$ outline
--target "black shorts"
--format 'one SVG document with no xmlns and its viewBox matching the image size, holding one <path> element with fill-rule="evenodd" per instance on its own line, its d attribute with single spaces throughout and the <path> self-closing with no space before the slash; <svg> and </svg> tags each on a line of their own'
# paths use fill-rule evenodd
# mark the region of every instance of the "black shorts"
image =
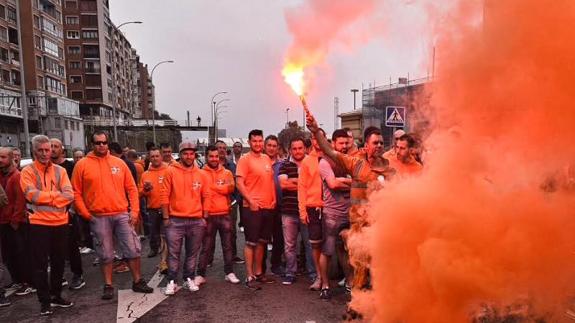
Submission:
<svg viewBox="0 0 575 323">
<path fill-rule="evenodd" d="M 251 211 L 248 207 L 244 207 L 240 216 L 244 229 L 246 244 L 251 246 L 255 246 L 259 243 L 268 243 L 271 239 L 273 228 L 273 214 L 274 210 L 268 209 L 261 209 L 257 211 Z"/>
<path fill-rule="evenodd" d="M 308 220 L 308 224 L 309 240 L 313 247 L 321 245 L 323 239 L 322 228 L 322 223 L 321 219 L 322 213 L 322 208 L 313 208 L 307 207 Z"/>
</svg>

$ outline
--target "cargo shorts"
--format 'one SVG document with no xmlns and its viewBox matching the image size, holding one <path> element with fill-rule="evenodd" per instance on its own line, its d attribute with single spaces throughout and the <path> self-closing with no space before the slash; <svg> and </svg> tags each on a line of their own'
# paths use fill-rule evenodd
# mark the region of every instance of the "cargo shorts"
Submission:
<svg viewBox="0 0 575 323">
<path fill-rule="evenodd" d="M 113 262 L 114 258 L 114 249 L 120 258 L 125 259 L 133 259 L 141 257 L 141 243 L 139 238 L 133 227 L 129 224 L 130 216 L 127 212 L 115 215 L 93 216 L 90 222 L 90 227 L 92 234 L 96 252 L 102 264 L 108 264 Z"/>
</svg>

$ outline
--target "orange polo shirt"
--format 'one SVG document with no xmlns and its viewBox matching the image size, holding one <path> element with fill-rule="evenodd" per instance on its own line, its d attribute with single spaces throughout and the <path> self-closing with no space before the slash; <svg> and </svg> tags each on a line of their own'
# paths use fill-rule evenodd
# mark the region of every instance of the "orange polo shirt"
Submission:
<svg viewBox="0 0 575 323">
<path fill-rule="evenodd" d="M 321 176 L 320 178 L 319 164 L 320 156 L 314 151 L 308 155 L 304 158 L 299 169 L 298 184 L 298 206 L 300 214 L 307 214 L 306 207 L 323 207 L 323 194 Z"/>
<path fill-rule="evenodd" d="M 236 173 L 236 177 L 240 177 L 243 178 L 245 188 L 250 199 L 258 202 L 260 207 L 266 209 L 274 209 L 276 204 L 275 188 L 273 176 L 274 174 L 271 159 L 266 155 L 262 153 L 258 155 L 249 152 L 241 157 L 237 164 Z M 242 205 L 249 208 L 249 204 L 245 198 Z"/>
<path fill-rule="evenodd" d="M 168 167 L 164 162 L 157 168 L 153 167 L 150 163 L 149 169 L 141 175 L 140 180 L 138 187 L 139 192 L 140 196 L 146 198 L 148 208 L 156 209 L 161 208 L 161 194 L 163 187 L 163 181 Z M 144 182 L 150 182 L 153 187 L 151 191 L 144 191 Z"/>
</svg>

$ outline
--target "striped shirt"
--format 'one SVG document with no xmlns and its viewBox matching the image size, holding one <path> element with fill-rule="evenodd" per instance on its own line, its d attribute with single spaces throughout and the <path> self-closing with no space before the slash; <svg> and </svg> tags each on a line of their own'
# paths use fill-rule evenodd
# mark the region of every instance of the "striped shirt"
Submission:
<svg viewBox="0 0 575 323">
<path fill-rule="evenodd" d="M 297 191 L 291 190 L 282 190 L 282 195 L 281 204 L 280 208 L 281 214 L 289 215 L 299 217 L 298 202 L 298 195 Z M 294 178 L 298 178 L 298 165 L 291 161 L 287 160 L 282 163 L 279 169 L 279 175 L 287 175 L 288 179 Z"/>
</svg>

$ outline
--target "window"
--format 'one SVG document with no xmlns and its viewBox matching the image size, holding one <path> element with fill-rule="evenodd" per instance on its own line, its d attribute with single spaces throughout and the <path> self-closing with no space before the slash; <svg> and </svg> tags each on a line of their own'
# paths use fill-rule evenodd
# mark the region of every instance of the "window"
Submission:
<svg viewBox="0 0 575 323">
<path fill-rule="evenodd" d="M 61 27 L 51 21 L 47 19 L 43 18 L 42 21 L 42 30 L 56 37 L 61 38 L 63 34 Z"/>
<path fill-rule="evenodd" d="M 85 39 L 97 39 L 98 37 L 98 31 L 96 30 L 90 30 L 86 31 L 86 30 L 82 32 L 82 38 Z"/>
<path fill-rule="evenodd" d="M 97 27 L 98 25 L 98 16 L 96 15 L 90 15 L 82 14 L 80 18 L 81 24 L 82 26 L 93 27 Z"/>
<path fill-rule="evenodd" d="M 11 83 L 16 85 L 20 85 L 21 84 L 20 82 L 21 78 L 20 77 L 20 72 L 18 71 L 14 71 L 14 70 L 10 72 L 11 76 Z"/>
<path fill-rule="evenodd" d="M 65 7 L 71 9 L 77 9 L 77 2 L 75 1 L 65 1 Z"/>
<path fill-rule="evenodd" d="M 33 23 L 35 28 L 40 29 L 40 20 L 39 16 L 34 15 L 33 18 Z"/>
<path fill-rule="evenodd" d="M 36 56 L 36 68 L 41 70 L 43 68 L 42 65 L 43 67 L 42 61 L 42 57 L 40 56 Z"/>
<path fill-rule="evenodd" d="M 74 76 L 70 76 L 70 82 L 71 84 L 82 83 L 82 78 L 81 76 L 73 75 Z"/>
<path fill-rule="evenodd" d="M 43 44 L 44 50 L 45 52 L 54 56 L 59 57 L 59 52 L 58 45 L 50 40 L 46 38 L 43 39 Z"/>
<path fill-rule="evenodd" d="M 42 50 L 42 44 L 41 37 L 36 35 L 34 37 L 34 45 L 36 49 L 41 50 Z"/>
<path fill-rule="evenodd" d="M 4 42 L 6 42 L 8 39 L 8 29 L 4 27 L 0 27 L 0 40 Z"/>
<path fill-rule="evenodd" d="M 50 77 L 46 76 L 45 80 L 46 86 L 46 90 L 47 90 L 58 93 L 58 94 L 65 95 L 65 86 L 59 81 Z"/>
<path fill-rule="evenodd" d="M 69 64 L 70 69 L 80 69 L 81 67 L 81 63 L 78 61 L 70 61 Z"/>
<path fill-rule="evenodd" d="M 99 89 L 86 89 L 86 98 L 87 100 L 91 100 L 102 99 L 102 91 Z"/>
<path fill-rule="evenodd" d="M 97 45 L 84 45 L 83 48 L 84 54 L 84 58 L 98 58 L 100 57 L 99 52 L 99 46 Z"/>
<path fill-rule="evenodd" d="M 5 7 L 4 5 L 0 5 L 0 18 L 5 20 L 6 18 L 6 12 Z"/>
<path fill-rule="evenodd" d="M 45 58 L 44 56 L 44 61 L 45 71 L 59 76 L 65 76 L 64 67 L 60 65 L 59 66 L 58 61 L 57 61 L 46 56 Z"/>
<path fill-rule="evenodd" d="M 100 62 L 98 61 L 86 61 L 85 64 L 85 69 L 86 73 L 100 73 Z"/>
<path fill-rule="evenodd" d="M 10 83 L 10 71 L 6 70 L 2 70 L 2 79 L 4 83 Z"/>
<path fill-rule="evenodd" d="M 44 89 L 44 78 L 42 76 L 38 76 L 37 79 L 37 88 L 42 89 Z"/>
<path fill-rule="evenodd" d="M 3 62 L 8 62 L 9 58 L 8 51 L 6 48 L 0 48 L 0 60 L 5 61 Z"/>
<path fill-rule="evenodd" d="M 96 0 L 81 0 L 80 3 L 80 10 L 83 11 L 97 11 L 97 4 Z"/>
<path fill-rule="evenodd" d="M 69 122 L 68 120 L 64 120 L 64 128 L 65 130 L 69 130 Z"/>
<path fill-rule="evenodd" d="M 13 28 L 9 28 L 8 31 L 8 41 L 13 44 L 19 44 L 18 36 L 18 32 L 17 30 Z"/>
<path fill-rule="evenodd" d="M 83 99 L 83 91 L 71 91 L 71 98 L 77 100 L 79 100 Z"/>
<path fill-rule="evenodd" d="M 80 54 L 80 47 L 78 46 L 69 46 L 68 49 L 68 54 Z"/>
<path fill-rule="evenodd" d="M 8 6 L 7 11 L 7 20 L 11 22 L 16 23 L 17 21 L 16 9 L 12 7 Z"/>
<path fill-rule="evenodd" d="M 66 16 L 65 21 L 67 25 L 78 25 L 79 23 L 79 18 L 76 16 Z"/>
<path fill-rule="evenodd" d="M 67 39 L 78 39 L 80 38 L 80 34 L 79 31 L 67 31 L 66 35 Z"/>
<path fill-rule="evenodd" d="M 61 127 L 61 118 L 59 117 L 55 117 L 54 120 L 54 126 L 56 129 L 60 129 Z"/>
</svg>

